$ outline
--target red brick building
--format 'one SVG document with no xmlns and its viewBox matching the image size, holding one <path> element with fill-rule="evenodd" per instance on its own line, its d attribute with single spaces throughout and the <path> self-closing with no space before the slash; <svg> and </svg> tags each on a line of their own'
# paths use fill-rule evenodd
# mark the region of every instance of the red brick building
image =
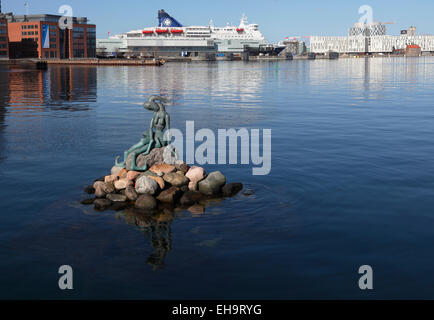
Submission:
<svg viewBox="0 0 434 320">
<path fill-rule="evenodd" d="M 0 59 L 4 58 L 8 58 L 9 54 L 8 37 L 8 22 L 6 18 L 0 12 Z"/>
<path fill-rule="evenodd" d="M 10 51 L 10 58 L 41 58 L 45 59 L 54 58 L 60 59 L 81 58 L 92 58 L 96 57 L 96 26 L 87 23 L 87 18 L 73 18 L 73 25 L 72 29 L 60 29 L 59 24 L 59 20 L 63 17 L 56 15 L 43 15 L 13 16 L 8 16 L 8 28 Z"/>
<path fill-rule="evenodd" d="M 418 45 L 407 45 L 405 55 L 411 57 L 417 57 L 421 56 L 422 52 L 421 47 Z"/>
</svg>

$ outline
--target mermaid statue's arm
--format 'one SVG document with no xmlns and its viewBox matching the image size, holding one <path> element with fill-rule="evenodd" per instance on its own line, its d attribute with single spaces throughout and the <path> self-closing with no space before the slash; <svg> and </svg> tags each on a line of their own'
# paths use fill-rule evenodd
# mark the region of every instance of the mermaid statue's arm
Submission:
<svg viewBox="0 0 434 320">
<path fill-rule="evenodd" d="M 166 136 L 167 144 L 170 144 L 171 143 L 170 126 L 170 117 L 168 113 L 167 112 L 165 116 L 166 130 L 167 128 Z"/>
</svg>

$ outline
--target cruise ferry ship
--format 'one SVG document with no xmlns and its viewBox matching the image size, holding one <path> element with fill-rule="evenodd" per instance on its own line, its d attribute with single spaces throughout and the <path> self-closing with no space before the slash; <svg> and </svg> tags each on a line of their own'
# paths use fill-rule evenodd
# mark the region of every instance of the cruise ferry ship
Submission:
<svg viewBox="0 0 434 320">
<path fill-rule="evenodd" d="M 209 26 L 184 26 L 174 18 L 163 10 L 158 10 L 158 26 L 134 30 L 118 35 L 111 36 L 107 39 L 97 39 L 97 47 L 100 52 L 112 53 L 134 53 L 144 55 L 150 52 L 179 54 L 184 56 L 192 54 L 196 55 L 213 52 L 222 53 L 239 53 L 247 50 L 254 51 L 259 51 L 261 47 L 267 47 L 269 44 L 261 32 L 257 24 L 249 24 L 245 15 L 243 15 L 238 26 L 234 26 L 228 25 L 224 27 L 215 27 L 211 19 Z"/>
</svg>

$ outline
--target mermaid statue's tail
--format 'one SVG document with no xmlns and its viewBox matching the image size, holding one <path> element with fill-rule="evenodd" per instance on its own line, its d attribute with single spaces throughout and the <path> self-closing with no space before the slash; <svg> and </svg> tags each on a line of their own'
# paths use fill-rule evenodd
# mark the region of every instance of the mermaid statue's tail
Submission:
<svg viewBox="0 0 434 320">
<path fill-rule="evenodd" d="M 117 156 L 115 160 L 115 165 L 116 167 L 125 168 L 126 166 L 126 165 L 125 161 L 124 161 L 120 163 L 118 161 L 120 157 L 121 156 Z"/>
</svg>

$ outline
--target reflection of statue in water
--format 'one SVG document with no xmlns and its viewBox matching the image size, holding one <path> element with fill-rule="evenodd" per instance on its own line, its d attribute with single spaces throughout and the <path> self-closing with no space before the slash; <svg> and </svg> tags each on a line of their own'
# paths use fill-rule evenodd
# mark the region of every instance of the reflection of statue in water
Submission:
<svg viewBox="0 0 434 320">
<path fill-rule="evenodd" d="M 143 137 L 139 142 L 126 151 L 124 153 L 124 162 L 118 163 L 119 156 L 115 159 L 115 166 L 125 168 L 126 166 L 126 162 L 130 154 L 132 154 L 130 170 L 141 171 L 146 171 L 147 169 L 146 163 L 143 167 L 136 167 L 136 157 L 141 154 L 148 155 L 152 149 L 166 146 L 170 143 L 164 137 L 164 130 L 167 129 L 167 136 L 170 137 L 170 116 L 166 111 L 163 103 L 168 103 L 168 100 L 159 96 L 153 95 L 144 104 L 144 108 L 154 112 L 151 122 L 149 132 L 144 132 Z"/>
<path fill-rule="evenodd" d="M 171 250 L 172 244 L 171 224 L 174 217 L 173 212 L 166 211 L 165 213 L 163 212 L 158 215 L 152 215 L 147 212 L 133 208 L 129 208 L 124 211 L 124 219 L 128 224 L 140 227 L 145 237 L 149 240 L 152 251 L 148 257 L 146 262 L 152 266 L 154 270 L 161 269 L 164 265 L 164 259 Z"/>
<path fill-rule="evenodd" d="M 147 260 L 148 264 L 152 265 L 154 270 L 161 269 L 164 264 L 164 260 L 166 256 L 171 250 L 171 221 L 167 222 L 158 222 L 152 225 L 144 231 L 146 236 L 150 239 L 151 245 L 154 250 L 149 256 Z"/>
</svg>

